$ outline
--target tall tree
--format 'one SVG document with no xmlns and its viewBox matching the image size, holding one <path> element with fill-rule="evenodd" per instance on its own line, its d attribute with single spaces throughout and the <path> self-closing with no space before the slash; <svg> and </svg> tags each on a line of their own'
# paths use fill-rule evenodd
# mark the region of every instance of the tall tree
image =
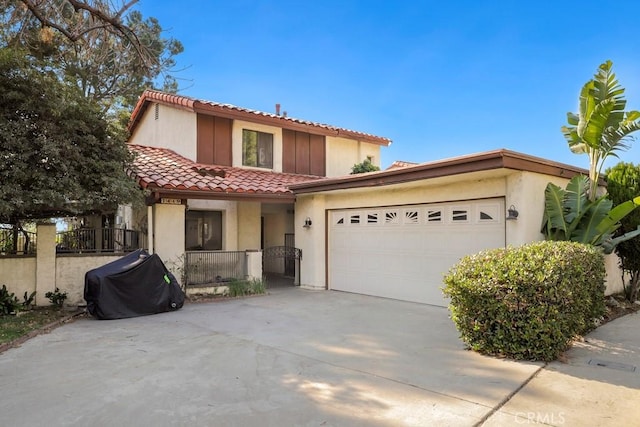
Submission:
<svg viewBox="0 0 640 427">
<path fill-rule="evenodd" d="M 112 210 L 118 205 L 135 201 L 140 191 L 126 172 L 130 165 L 131 156 L 123 140 L 113 130 L 96 104 L 84 96 L 76 86 L 62 82 L 57 74 L 25 53 L 8 48 L 0 48 L 0 164 L 0 222 L 16 223 L 21 220 L 59 216 L 73 216 L 91 212 L 102 212 Z"/>
<path fill-rule="evenodd" d="M 610 198 L 615 203 L 621 203 L 634 197 L 640 195 L 640 165 L 635 165 L 631 163 L 620 162 L 612 168 L 607 169 L 606 173 L 608 185 L 607 187 Z M 638 299 L 640 287 L 640 238 L 637 237 L 620 243 L 616 248 L 616 253 L 620 259 L 620 265 L 625 275 L 628 275 L 628 283 L 623 280 L 627 299 L 632 302 Z M 636 210 L 621 220 L 621 227 L 615 232 L 618 236 L 634 230 L 640 226 L 640 210 Z"/>
<path fill-rule="evenodd" d="M 104 111 L 115 117 L 122 108 L 130 110 L 144 88 L 157 86 L 165 91 L 176 92 L 178 83 L 171 73 L 175 66 L 175 56 L 183 51 L 182 43 L 166 36 L 157 19 L 153 18 L 144 19 L 140 12 L 132 9 L 137 0 L 122 3 L 119 8 L 115 8 L 112 1 L 100 0 L 81 1 L 75 0 L 0 0 L 0 7 L 4 7 L 4 13 L 0 14 L 2 31 L 0 37 L 7 46 L 24 49 L 37 58 L 47 58 L 51 63 L 52 69 L 57 70 L 61 77 L 77 85 L 87 97 L 99 103 Z"/>
<path fill-rule="evenodd" d="M 588 195 L 590 201 L 596 201 L 599 180 L 604 162 L 610 156 L 617 156 L 617 152 L 628 148 L 628 143 L 632 138 L 630 134 L 640 129 L 640 111 L 625 111 L 626 103 L 624 96 L 625 89 L 621 87 L 612 70 L 612 62 L 608 60 L 600 65 L 593 79 L 587 82 L 582 88 L 579 99 L 579 112 L 576 114 L 572 112 L 567 113 L 568 125 L 561 128 L 572 152 L 579 154 L 587 154 L 590 162 L 589 169 L 590 185 Z"/>
</svg>

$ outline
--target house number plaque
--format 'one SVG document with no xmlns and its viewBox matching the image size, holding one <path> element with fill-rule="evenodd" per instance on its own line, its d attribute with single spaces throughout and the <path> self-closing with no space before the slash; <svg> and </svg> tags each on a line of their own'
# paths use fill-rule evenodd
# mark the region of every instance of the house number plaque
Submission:
<svg viewBox="0 0 640 427">
<path fill-rule="evenodd" d="M 161 198 L 161 203 L 163 204 L 167 204 L 178 205 L 182 204 L 182 199 L 174 198 Z"/>
</svg>

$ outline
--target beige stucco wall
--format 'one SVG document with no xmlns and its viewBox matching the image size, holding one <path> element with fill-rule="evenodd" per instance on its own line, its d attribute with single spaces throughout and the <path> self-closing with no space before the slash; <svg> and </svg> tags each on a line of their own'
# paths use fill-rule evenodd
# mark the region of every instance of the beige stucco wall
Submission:
<svg viewBox="0 0 640 427">
<path fill-rule="evenodd" d="M 240 120 L 234 120 L 232 127 L 232 165 L 236 167 L 243 167 L 242 162 L 242 134 L 244 129 L 273 134 L 273 171 L 278 172 L 282 172 L 282 157 L 283 143 L 282 128 L 266 125 L 253 123 Z M 256 168 L 263 171 L 265 168 Z"/>
<path fill-rule="evenodd" d="M 506 221 L 506 245 L 517 246 L 544 238 L 540 231 L 544 209 L 544 190 L 549 182 L 564 187 L 569 180 L 536 173 L 507 170 L 496 170 L 379 187 L 336 191 L 314 194 L 298 194 L 295 215 L 296 245 L 303 250 L 301 265 L 301 286 L 311 288 L 325 288 L 326 284 L 325 264 L 326 252 L 326 211 L 333 209 L 337 209 L 429 203 L 497 197 L 504 197 L 506 210 L 512 205 L 520 212 L 517 221 Z M 619 269 L 615 260 L 611 256 L 607 258 L 607 295 L 622 290 Z M 306 217 L 312 218 L 313 226 L 308 229 L 301 228 Z"/>
<path fill-rule="evenodd" d="M 261 215 L 264 219 L 264 247 L 279 246 L 285 245 L 284 238 L 285 233 L 294 233 L 294 228 L 293 205 L 285 204 L 280 205 L 268 205 L 267 207 L 263 207 Z"/>
<path fill-rule="evenodd" d="M 55 224 L 37 224 L 37 238 L 38 240 L 36 258 L 36 292 L 35 301 L 36 305 L 49 305 L 50 301 L 45 296 L 47 292 L 53 292 L 56 287 L 55 275 L 56 267 L 56 228 Z"/>
<path fill-rule="evenodd" d="M 363 162 L 368 156 L 372 157 L 374 165 L 380 167 L 380 145 L 362 142 L 340 137 L 326 136 L 326 176 L 331 177 L 349 175 L 354 164 Z"/>
<path fill-rule="evenodd" d="M 87 271 L 97 268 L 122 257 L 123 254 L 104 256 L 106 255 L 79 255 L 59 256 L 56 258 L 55 275 L 55 285 L 59 288 L 61 292 L 67 292 L 67 299 L 64 304 L 73 306 L 86 304 L 84 297 L 84 278 Z"/>
<path fill-rule="evenodd" d="M 300 262 L 300 283 L 302 287 L 313 289 L 326 289 L 326 237 L 325 233 L 326 227 L 326 199 L 332 198 L 321 194 L 317 195 L 311 195 L 299 196 L 296 203 L 295 220 L 296 240 L 296 246 L 302 250 L 302 258 Z M 307 228 L 303 227 L 304 222 L 307 217 L 311 219 L 312 223 L 311 227 Z"/>
<path fill-rule="evenodd" d="M 544 191 L 549 181 L 564 188 L 569 180 L 562 178 L 530 172 L 514 172 L 506 177 L 506 209 L 513 205 L 519 213 L 517 221 L 507 221 L 507 245 L 518 246 L 526 243 L 543 239 L 541 230 L 545 199 Z"/>
<path fill-rule="evenodd" d="M 148 146 L 170 148 L 183 156 L 195 161 L 197 157 L 197 117 L 196 113 L 178 109 L 159 104 L 158 119 L 155 119 L 155 104 L 151 104 L 138 124 L 135 131 L 128 141 L 131 143 Z"/>
<path fill-rule="evenodd" d="M 263 278 L 262 265 L 262 251 L 257 250 L 257 251 L 246 251 L 247 263 L 247 279 L 252 280 L 260 280 Z"/>
<path fill-rule="evenodd" d="M 28 257 L 4 257 L 0 258 L 0 288 L 5 285 L 10 293 L 14 293 L 21 302 L 25 291 L 29 295 L 36 290 L 36 257 L 30 256 Z"/>
<path fill-rule="evenodd" d="M 47 291 L 53 291 L 57 287 L 62 292 L 67 292 L 68 296 L 65 305 L 73 306 L 84 305 L 84 277 L 86 272 L 120 258 L 122 254 L 116 255 L 68 255 L 55 257 L 53 266 L 49 271 L 44 283 L 36 289 L 36 257 L 22 257 L 0 258 L 0 276 L 2 280 L 0 284 L 5 284 L 8 290 L 16 295 L 21 303 L 25 292 L 30 293 L 37 290 L 36 299 L 37 305 L 49 305 L 49 301 L 45 295 Z"/>
<path fill-rule="evenodd" d="M 153 216 L 154 220 L 153 229 L 153 243 L 154 253 L 157 253 L 169 269 L 178 277 L 180 277 L 179 269 L 182 268 L 182 260 L 184 256 L 185 244 L 185 205 L 155 204 L 153 207 Z"/>
<path fill-rule="evenodd" d="M 260 249 L 261 223 L 261 206 L 260 202 L 238 202 L 237 207 L 237 221 L 238 225 L 237 234 L 238 247 L 237 250 L 253 250 Z"/>
</svg>

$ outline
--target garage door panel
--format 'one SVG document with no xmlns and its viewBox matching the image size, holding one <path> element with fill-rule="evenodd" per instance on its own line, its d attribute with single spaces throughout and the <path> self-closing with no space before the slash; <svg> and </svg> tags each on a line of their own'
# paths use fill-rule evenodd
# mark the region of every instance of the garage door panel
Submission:
<svg viewBox="0 0 640 427">
<path fill-rule="evenodd" d="M 331 211 L 329 225 L 329 287 L 333 289 L 445 306 L 449 303 L 444 299 L 441 291 L 443 275 L 463 256 L 485 249 L 505 246 L 504 199 L 496 198 L 477 201 L 353 210 Z"/>
</svg>

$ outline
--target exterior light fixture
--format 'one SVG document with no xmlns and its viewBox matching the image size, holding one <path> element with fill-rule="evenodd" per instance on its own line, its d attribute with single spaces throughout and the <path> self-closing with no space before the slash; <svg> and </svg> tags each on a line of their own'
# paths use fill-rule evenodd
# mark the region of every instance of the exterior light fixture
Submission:
<svg viewBox="0 0 640 427">
<path fill-rule="evenodd" d="M 306 228 L 310 228 L 312 224 L 312 219 L 311 221 L 310 217 L 306 217 L 306 219 L 304 221 L 303 227 Z"/>
<path fill-rule="evenodd" d="M 515 205 L 511 205 L 508 210 L 506 220 L 517 220 L 519 213 L 514 206 Z"/>
</svg>

